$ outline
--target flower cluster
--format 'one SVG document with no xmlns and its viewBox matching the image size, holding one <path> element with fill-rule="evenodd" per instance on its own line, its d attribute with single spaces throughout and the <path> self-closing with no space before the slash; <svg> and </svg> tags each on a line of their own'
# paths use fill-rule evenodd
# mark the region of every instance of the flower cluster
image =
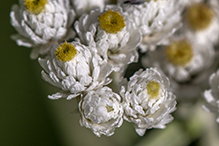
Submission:
<svg viewBox="0 0 219 146">
<path fill-rule="evenodd" d="M 143 1 L 137 0 L 120 0 L 113 4 L 108 0 L 19 0 L 19 5 L 14 5 L 10 14 L 12 24 L 18 33 L 12 36 L 12 39 L 16 41 L 18 45 L 33 48 L 30 57 L 37 60 L 43 69 L 41 73 L 44 80 L 54 86 L 61 90 L 57 93 L 47 96 L 51 99 L 65 98 L 69 100 L 73 98 L 77 98 L 79 111 L 81 116 L 80 122 L 81 126 L 91 129 L 95 135 L 99 136 L 103 135 L 110 136 L 114 134 L 115 129 L 121 126 L 124 120 L 133 123 L 136 131 L 142 137 L 147 129 L 156 128 L 163 128 L 174 119 L 171 113 L 176 110 L 176 100 L 183 101 L 188 101 L 196 99 L 201 95 L 208 86 L 206 82 L 211 74 L 210 85 L 212 89 L 205 91 L 204 96 L 208 103 L 203 109 L 219 114 L 219 109 L 218 72 L 211 75 L 217 68 L 218 64 L 216 47 L 219 41 L 219 3 L 215 0 L 147 0 Z M 128 72 L 135 69 L 129 66 L 133 63 L 141 64 L 145 69 L 137 68 L 133 74 Z M 120 76 L 117 78 L 113 76 L 116 72 Z M 116 87 L 110 85 L 114 83 Z"/>
</svg>

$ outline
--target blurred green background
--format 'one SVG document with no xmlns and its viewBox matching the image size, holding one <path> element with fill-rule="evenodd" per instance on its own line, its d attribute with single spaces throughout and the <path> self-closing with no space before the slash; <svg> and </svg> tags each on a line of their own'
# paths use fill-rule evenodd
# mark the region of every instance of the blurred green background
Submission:
<svg viewBox="0 0 219 146">
<path fill-rule="evenodd" d="M 0 76 L 1 85 L 0 92 L 1 95 L 0 100 L 0 146 L 135 146 L 208 146 L 218 146 L 218 126 L 215 121 L 215 116 L 207 113 L 201 110 L 202 103 L 194 103 L 183 105 L 178 105 L 177 113 L 174 114 L 177 120 L 166 126 L 168 127 L 164 130 L 154 129 L 156 130 L 148 130 L 142 138 L 135 133 L 133 125 L 126 122 L 121 127 L 116 129 L 114 135 L 110 137 L 103 136 L 100 138 L 96 137 L 90 130 L 80 126 L 79 121 L 80 116 L 76 111 L 77 106 L 75 100 L 67 101 L 65 99 L 57 100 L 49 100 L 46 95 L 54 93 L 58 90 L 49 85 L 41 79 L 41 69 L 36 60 L 30 60 L 29 56 L 30 52 L 30 48 L 19 47 L 15 42 L 10 39 L 10 35 L 17 33 L 10 24 L 10 19 L 9 15 L 12 4 L 18 3 L 18 0 L 9 0 L 5 1 L 1 0 L 0 3 L 1 25 L 0 38 L 1 42 L 0 57 L 1 61 L 0 62 L 1 67 Z M 185 117 L 180 116 L 178 114 L 185 115 Z"/>
<path fill-rule="evenodd" d="M 46 98 L 47 94 L 42 92 L 41 84 L 44 82 L 41 80 L 39 67 L 36 60 L 30 60 L 29 57 L 30 49 L 17 46 L 15 42 L 10 39 L 10 35 L 16 33 L 14 29 L 10 24 L 10 19 L 9 15 L 11 8 L 12 4 L 19 2 L 16 0 L 6 0 L 8 1 L 1 0 L 0 3 L 1 27 L 0 36 L 1 43 L 0 56 L 1 61 L 0 62 L 1 71 L 0 72 L 0 80 L 1 86 L 0 91 L 1 95 L 0 100 L 0 146 L 43 146 L 50 145 L 57 146 L 61 145 L 60 141 L 58 137 L 57 131 L 54 130 L 54 122 L 49 113 L 48 107 L 46 103 L 48 99 Z"/>
</svg>

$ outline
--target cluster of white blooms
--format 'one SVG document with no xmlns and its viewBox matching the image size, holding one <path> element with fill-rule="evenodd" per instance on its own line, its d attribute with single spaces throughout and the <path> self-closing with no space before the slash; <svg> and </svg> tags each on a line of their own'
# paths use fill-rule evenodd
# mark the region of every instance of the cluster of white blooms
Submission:
<svg viewBox="0 0 219 146">
<path fill-rule="evenodd" d="M 196 99 L 209 87 L 206 83 L 210 76 L 210 82 L 211 90 L 205 91 L 204 96 L 208 103 L 203 107 L 208 111 L 219 113 L 219 93 L 218 89 L 219 81 L 219 73 L 211 75 L 218 67 L 218 50 L 214 48 L 218 45 L 219 39 L 219 1 L 213 0 L 117 0 L 117 2 L 108 0 L 19 0 L 19 5 L 14 5 L 10 14 L 12 24 L 18 33 L 12 36 L 12 39 L 16 41 L 18 45 L 32 48 L 31 59 L 38 59 L 39 64 L 43 69 L 41 73 L 44 80 L 54 86 L 61 90 L 57 93 L 47 96 L 51 99 L 65 98 L 69 100 L 73 98 L 77 98 L 79 111 L 81 116 L 80 122 L 81 126 L 91 129 L 95 135 L 99 136 L 103 135 L 110 136 L 114 134 L 115 129 L 121 126 L 124 120 L 132 122 L 138 135 L 143 136 L 147 129 L 156 128 L 163 128 L 174 119 L 171 114 L 176 110 L 176 100 L 183 101 L 187 101 Z M 133 62 L 142 65 L 145 69 L 137 68 L 134 74 L 127 75 L 130 70 L 134 71 L 130 66 Z M 114 73 L 119 74 L 119 79 L 113 76 Z M 114 88 L 111 84 L 115 83 L 118 85 Z"/>
</svg>

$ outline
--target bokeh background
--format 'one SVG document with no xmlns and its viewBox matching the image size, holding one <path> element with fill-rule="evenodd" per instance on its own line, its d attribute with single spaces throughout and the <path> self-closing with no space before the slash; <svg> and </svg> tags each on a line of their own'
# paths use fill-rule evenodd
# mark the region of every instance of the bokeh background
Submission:
<svg viewBox="0 0 219 146">
<path fill-rule="evenodd" d="M 8 1 L 0 0 L 0 14 L 1 18 L 0 37 L 1 46 L 0 53 L 0 94 L 0 146 L 43 146 L 50 145 L 57 146 L 61 145 L 56 129 L 54 131 L 55 123 L 49 113 L 49 107 L 48 109 L 46 94 L 41 87 L 42 81 L 40 76 L 40 72 L 39 67 L 36 60 L 30 60 L 29 57 L 30 49 L 17 46 L 15 42 L 10 39 L 10 35 L 16 33 L 14 29 L 10 24 L 10 18 L 9 14 L 11 9 L 12 4 L 19 2 L 16 0 L 6 0 Z"/>
<path fill-rule="evenodd" d="M 214 115 L 206 113 L 200 108 L 202 103 L 191 103 L 178 105 L 178 113 L 173 113 L 177 120 L 167 125 L 166 130 L 153 129 L 146 132 L 145 136 L 141 137 L 136 134 L 132 125 L 132 124 L 125 122 L 121 127 L 116 129 L 114 135 L 110 137 L 103 136 L 100 138 L 96 137 L 90 130 L 80 126 L 79 121 L 80 116 L 77 111 L 77 105 L 75 100 L 67 101 L 65 99 L 57 100 L 49 100 L 46 95 L 54 93 L 59 90 L 52 87 L 41 79 L 41 69 L 36 60 L 30 60 L 29 56 L 30 52 L 30 48 L 19 47 L 15 42 L 10 39 L 10 35 L 17 33 L 10 24 L 10 10 L 12 5 L 19 2 L 17 0 L 0 0 L 0 14 L 1 18 L 0 37 L 1 46 L 0 51 L 0 84 L 0 145 L 3 146 L 218 146 L 219 144 L 218 124 L 216 124 Z"/>
</svg>

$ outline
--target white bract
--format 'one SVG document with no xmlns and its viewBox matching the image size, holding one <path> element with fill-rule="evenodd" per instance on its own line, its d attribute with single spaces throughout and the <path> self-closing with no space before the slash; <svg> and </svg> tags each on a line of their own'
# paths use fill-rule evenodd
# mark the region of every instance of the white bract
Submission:
<svg viewBox="0 0 219 146">
<path fill-rule="evenodd" d="M 79 36 L 80 42 L 86 45 L 93 46 L 97 47 L 96 53 L 103 57 L 109 64 L 113 66 L 113 70 L 117 72 L 121 72 L 125 70 L 126 65 L 133 62 L 137 62 L 138 58 L 137 47 L 141 41 L 141 37 L 140 33 L 126 17 L 124 17 L 122 12 L 121 7 L 113 6 L 107 6 L 102 13 L 98 9 L 93 11 L 88 15 L 82 15 L 79 19 L 79 21 L 76 21 L 75 26 L 76 31 Z M 106 24 L 108 19 L 113 19 L 112 24 Z M 118 28 L 121 30 L 114 30 L 114 28 Z M 113 17 L 107 17 L 111 15 Z"/>
<path fill-rule="evenodd" d="M 217 115 L 216 121 L 219 123 L 219 69 L 218 71 L 212 74 L 209 79 L 210 87 L 210 89 L 205 91 L 204 93 L 204 97 L 207 102 L 208 103 L 203 106 L 203 109 L 208 112 L 216 113 Z"/>
<path fill-rule="evenodd" d="M 82 98 L 79 104 L 79 109 L 81 114 L 81 118 L 80 122 L 81 126 L 85 126 L 86 128 L 90 128 L 93 132 L 93 133 L 99 137 L 103 134 L 103 135 L 110 136 L 114 134 L 114 132 L 115 128 L 119 127 L 122 125 L 123 121 L 123 109 L 121 103 L 121 97 L 117 94 L 112 91 L 109 87 L 104 87 L 95 91 L 91 91 L 87 93 L 87 95 Z"/>
<path fill-rule="evenodd" d="M 74 10 L 70 7 L 69 0 L 41 0 L 36 2 L 46 2 L 44 9 L 37 13 L 29 10 L 25 7 L 25 2 L 30 2 L 35 3 L 29 0 L 23 1 L 25 0 L 19 0 L 20 5 L 13 5 L 12 10 L 10 14 L 11 18 L 11 23 L 14 27 L 18 33 L 18 34 L 12 36 L 12 39 L 16 41 L 18 45 L 28 47 L 32 47 L 33 49 L 30 57 L 33 59 L 37 58 L 39 54 L 44 56 L 49 50 L 50 46 L 54 44 L 59 43 L 64 40 L 75 37 L 75 33 L 71 27 L 72 24 L 75 18 L 75 14 Z"/>
<path fill-rule="evenodd" d="M 173 120 L 173 117 L 169 114 L 176 109 L 176 104 L 175 97 L 172 93 L 167 91 L 169 84 L 169 79 L 165 76 L 155 68 L 149 68 L 144 71 L 142 70 L 137 71 L 130 79 L 127 84 L 123 85 L 121 89 L 120 93 L 123 99 L 124 115 L 125 120 L 129 121 L 134 123 L 135 129 L 137 133 L 141 136 L 143 136 L 146 130 L 152 128 L 165 128 L 165 125 Z"/>
<path fill-rule="evenodd" d="M 43 69 L 42 76 L 46 81 L 55 86 L 62 89 L 61 91 L 48 97 L 52 99 L 57 99 L 62 97 L 66 97 L 69 99 L 76 97 L 81 94 L 101 87 L 104 85 L 108 84 L 112 81 L 108 77 L 112 71 L 112 67 L 100 58 L 97 54 L 93 54 L 90 50 L 92 50 L 92 47 L 87 47 L 78 43 L 72 42 L 74 43 L 68 43 L 66 42 L 58 47 L 56 45 L 52 47 L 50 52 L 50 56 L 48 56 L 44 59 L 39 58 L 39 62 Z M 71 48 L 73 45 L 73 51 L 65 50 L 63 52 L 59 53 L 63 48 Z M 68 55 L 69 52 L 73 52 L 73 53 Z M 67 57 L 71 57 L 70 59 Z"/>
<path fill-rule="evenodd" d="M 97 8 L 101 8 L 99 9 L 103 10 L 105 2 L 103 1 L 105 0 L 71 0 L 74 8 L 78 16 L 80 16 L 86 13 L 90 13 L 91 10 Z"/>
<path fill-rule="evenodd" d="M 178 4 L 176 0 L 161 0 L 155 1 L 151 0 L 153 1 L 143 3 L 138 5 L 124 4 L 120 5 L 124 8 L 124 15 L 129 19 L 130 19 L 137 29 L 141 32 L 142 36 L 142 40 L 140 46 L 141 51 L 144 52 L 148 50 L 148 49 L 153 50 L 155 49 L 156 45 L 165 44 L 169 43 L 166 39 L 172 35 L 181 25 L 181 18 Z"/>
</svg>

